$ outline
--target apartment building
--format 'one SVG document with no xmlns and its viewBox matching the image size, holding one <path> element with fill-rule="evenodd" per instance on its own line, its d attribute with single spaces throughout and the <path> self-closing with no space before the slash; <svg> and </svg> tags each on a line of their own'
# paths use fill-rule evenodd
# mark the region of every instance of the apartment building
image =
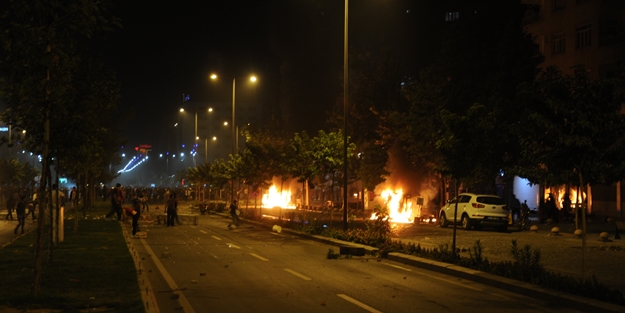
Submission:
<svg viewBox="0 0 625 313">
<path fill-rule="evenodd" d="M 582 65 L 589 73 L 591 78 L 609 77 L 616 68 L 625 65 L 625 0 L 521 0 L 528 7 L 523 22 L 525 29 L 534 36 L 535 41 L 545 58 L 543 67 L 556 66 L 565 74 L 573 74 L 574 68 Z M 625 190 L 622 183 L 618 182 L 610 186 L 589 186 L 583 190 L 589 200 L 589 211 L 600 216 L 623 217 L 623 197 Z M 549 189 L 541 188 L 543 194 L 550 192 L 557 194 L 563 194 L 566 190 Z M 576 189 L 568 192 L 575 195 Z"/>
</svg>

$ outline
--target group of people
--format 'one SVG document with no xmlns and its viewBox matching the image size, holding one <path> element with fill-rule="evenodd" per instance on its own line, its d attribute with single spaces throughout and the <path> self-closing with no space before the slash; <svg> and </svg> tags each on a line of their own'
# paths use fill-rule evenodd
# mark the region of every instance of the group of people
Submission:
<svg viewBox="0 0 625 313">
<path fill-rule="evenodd" d="M 14 230 L 14 234 L 17 234 L 19 229 L 23 235 L 26 218 L 31 214 L 33 222 L 37 220 L 36 211 L 39 201 L 37 192 L 34 192 L 31 202 L 25 194 L 12 193 L 8 198 L 6 203 L 7 213 L 4 220 L 13 220 L 13 212 L 15 212 L 18 223 Z M 55 207 L 57 206 L 57 198 L 61 206 L 63 206 L 65 202 L 65 193 L 58 191 L 57 185 L 53 184 L 51 192 L 52 198 L 51 204 Z M 71 194 L 76 200 L 77 196 L 74 187 Z"/>
<path fill-rule="evenodd" d="M 116 215 L 117 219 L 121 221 L 124 214 L 132 218 L 132 235 L 135 236 L 138 231 L 138 221 L 139 221 L 143 206 L 142 201 L 137 195 L 134 195 L 131 202 L 132 207 L 122 207 L 126 201 L 125 192 L 120 183 L 117 183 L 115 187 L 111 190 L 110 195 L 111 205 L 111 209 L 105 216 L 106 219 L 110 218 L 114 215 Z"/>
<path fill-rule="evenodd" d="M 146 199 L 135 194 L 132 199 L 132 208 L 124 208 L 123 205 L 126 201 L 124 190 L 119 182 L 110 192 L 111 206 L 111 211 L 105 215 L 105 218 L 110 218 L 116 214 L 117 220 L 121 220 L 124 213 L 128 216 L 132 218 L 132 235 L 135 236 L 138 231 L 138 220 L 139 222 L 141 212 L 146 210 Z M 166 225 L 167 227 L 176 225 L 175 224 L 181 225 L 177 213 L 178 209 L 178 202 L 176 193 L 167 191 L 164 195 L 167 199 L 165 206 L 166 216 Z M 230 206 L 230 213 L 234 222 L 228 225 L 229 229 L 233 225 L 238 226 L 239 222 L 237 201 L 235 199 Z M 149 206 L 147 210 L 149 213 Z"/>
<path fill-rule="evenodd" d="M 128 216 L 132 218 L 132 235 L 134 236 L 138 231 L 138 223 L 142 211 L 149 211 L 149 206 L 147 206 L 147 200 L 145 196 L 139 197 L 136 193 L 131 200 L 132 208 L 124 208 L 123 205 L 126 201 L 124 190 L 119 182 L 110 192 L 111 206 L 111 211 L 105 215 L 105 218 L 110 218 L 114 215 L 117 215 L 117 220 L 121 220 L 124 213 Z M 178 207 L 178 203 L 176 193 L 172 192 L 167 192 L 167 200 L 165 208 L 167 216 L 166 225 L 169 226 L 174 226 L 176 221 L 179 225 L 180 223 L 177 213 Z"/>
</svg>

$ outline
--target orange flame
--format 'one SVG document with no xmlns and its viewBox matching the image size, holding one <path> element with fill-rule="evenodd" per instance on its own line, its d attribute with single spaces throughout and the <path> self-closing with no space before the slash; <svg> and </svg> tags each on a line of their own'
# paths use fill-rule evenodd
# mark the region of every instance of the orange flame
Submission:
<svg viewBox="0 0 625 313">
<path fill-rule="evenodd" d="M 267 208 L 271 208 L 278 207 L 285 209 L 295 209 L 295 205 L 291 204 L 291 190 L 283 190 L 282 192 L 278 192 L 276 187 L 273 184 L 268 190 L 262 197 L 262 203 L 263 207 Z"/>
<path fill-rule="evenodd" d="M 395 191 L 387 187 L 380 195 L 385 202 L 386 207 L 388 208 L 389 217 L 389 222 L 396 223 L 413 223 L 415 215 L 413 214 L 413 210 L 412 206 L 413 202 L 409 199 L 404 197 L 403 190 L 401 188 Z M 377 219 L 377 215 L 373 213 L 370 219 Z"/>
<path fill-rule="evenodd" d="M 557 205 L 561 208 L 563 204 L 564 197 L 566 192 L 566 186 L 561 186 L 558 187 L 545 188 L 545 199 L 547 199 L 549 193 L 553 193 L 556 198 Z M 578 199 L 577 188 L 569 188 L 569 198 L 571 201 L 571 206 L 574 207 L 578 203 Z M 586 196 L 585 192 L 581 191 L 581 197 L 585 198 Z"/>
</svg>

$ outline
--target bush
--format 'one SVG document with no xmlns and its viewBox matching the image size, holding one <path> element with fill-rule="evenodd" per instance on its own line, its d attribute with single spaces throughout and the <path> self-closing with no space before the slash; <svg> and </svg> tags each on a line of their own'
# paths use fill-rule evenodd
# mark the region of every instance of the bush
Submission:
<svg viewBox="0 0 625 313">
<path fill-rule="evenodd" d="M 547 271 L 541 263 L 541 254 L 539 250 L 532 249 L 530 245 L 519 247 L 516 240 L 512 240 L 510 252 L 515 261 L 491 262 L 483 256 L 484 248 L 480 240 L 476 241 L 473 247 L 469 249 L 469 258 L 461 257 L 457 251 L 452 251 L 450 244 L 444 244 L 432 249 L 428 249 L 411 243 L 406 244 L 400 241 L 394 241 L 390 239 L 391 229 L 384 208 L 377 206 L 374 211 L 379 218 L 366 221 L 366 229 L 350 229 L 346 231 L 342 230 L 324 228 L 314 222 L 310 225 L 301 227 L 303 231 L 341 240 L 349 241 L 378 248 L 380 257 L 387 258 L 389 253 L 398 252 L 452 264 L 477 270 L 569 293 L 625 306 L 625 298 L 619 290 L 608 287 L 598 282 L 595 277 L 584 280 L 558 274 Z M 335 256 L 334 252 L 331 248 L 328 254 L 328 259 Z"/>
</svg>

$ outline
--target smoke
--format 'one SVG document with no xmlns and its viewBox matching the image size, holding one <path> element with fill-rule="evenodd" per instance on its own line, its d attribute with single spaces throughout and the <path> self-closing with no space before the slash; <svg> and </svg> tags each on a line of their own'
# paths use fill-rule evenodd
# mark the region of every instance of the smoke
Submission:
<svg viewBox="0 0 625 313">
<path fill-rule="evenodd" d="M 437 200 L 440 181 L 439 178 L 434 175 L 424 166 L 420 167 L 412 164 L 403 150 L 400 143 L 395 143 L 391 148 L 389 154 L 389 160 L 387 164 L 387 170 L 391 173 L 385 182 L 375 187 L 375 194 L 378 195 L 384 190 L 388 188 L 394 190 L 403 189 L 404 194 L 410 194 L 415 201 L 417 196 L 424 197 L 424 208 L 438 208 L 438 202 Z"/>
</svg>

